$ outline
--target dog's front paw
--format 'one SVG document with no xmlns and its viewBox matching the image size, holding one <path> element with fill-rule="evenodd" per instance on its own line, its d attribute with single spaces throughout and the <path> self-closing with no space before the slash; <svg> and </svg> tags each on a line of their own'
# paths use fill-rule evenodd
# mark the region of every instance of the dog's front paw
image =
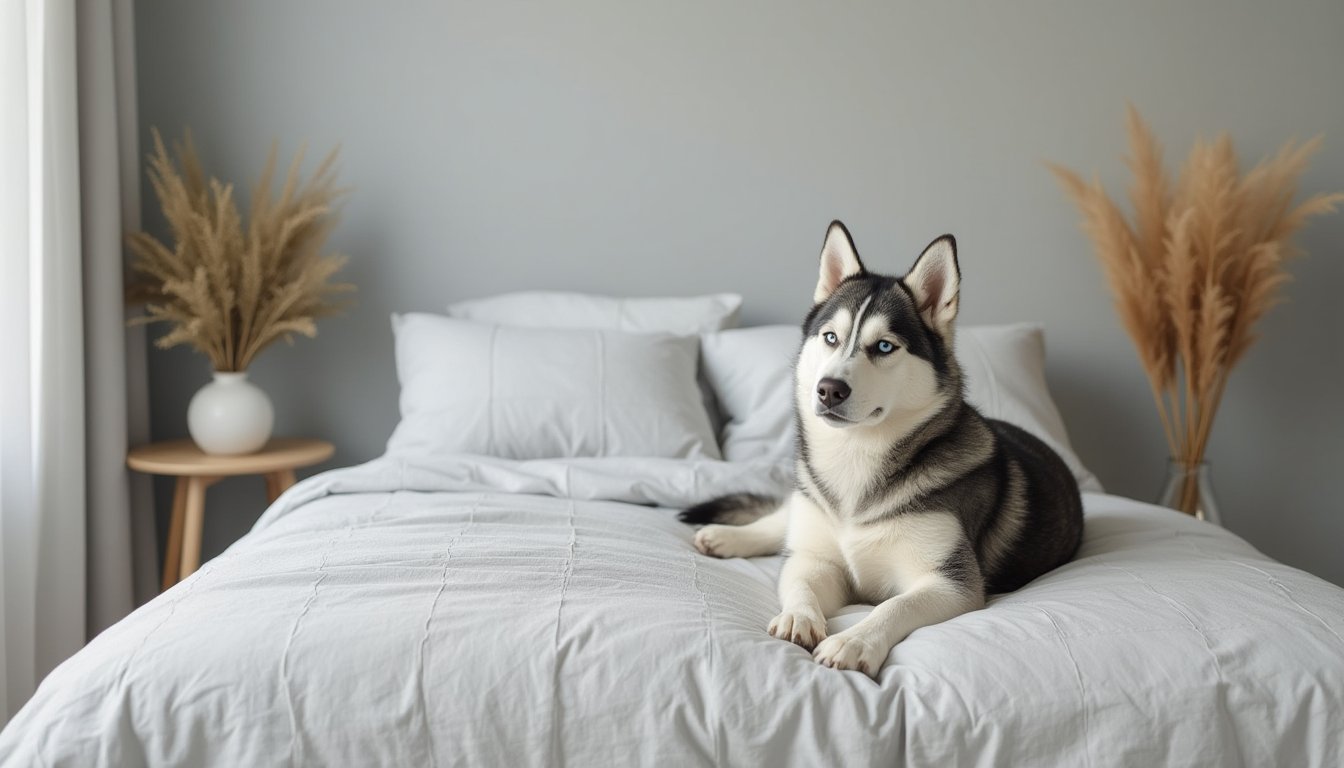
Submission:
<svg viewBox="0 0 1344 768">
<path fill-rule="evenodd" d="M 825 666 L 845 670 L 856 670 L 875 678 L 889 653 L 891 647 L 850 629 L 827 638 L 817 645 L 813 653 L 814 659 Z"/>
<path fill-rule="evenodd" d="M 741 532 L 732 526 L 712 524 L 701 527 L 694 535 L 694 544 L 697 550 L 706 555 L 719 558 L 730 558 L 742 556 L 743 551 L 738 542 Z"/>
<path fill-rule="evenodd" d="M 824 617 L 804 613 L 785 611 L 774 618 L 770 623 L 767 631 L 771 636 L 794 643 L 810 651 L 826 638 L 827 626 Z"/>
</svg>

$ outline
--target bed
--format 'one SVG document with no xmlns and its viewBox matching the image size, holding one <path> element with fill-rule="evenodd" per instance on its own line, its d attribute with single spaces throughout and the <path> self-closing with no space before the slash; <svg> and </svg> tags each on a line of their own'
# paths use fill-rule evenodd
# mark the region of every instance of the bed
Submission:
<svg viewBox="0 0 1344 768">
<path fill-rule="evenodd" d="M 397 435 L 382 459 L 309 478 L 287 491 L 235 546 L 101 635 L 52 673 L 0 736 L 0 765 L 943 765 L 1344 765 L 1344 590 L 1266 557 L 1222 528 L 1085 486 L 1086 534 L 1074 561 L 970 614 L 916 631 L 894 649 L 877 677 L 823 668 L 804 650 L 764 633 L 778 606 L 774 585 L 781 558 L 718 560 L 698 555 L 676 509 L 720 492 L 781 490 L 790 484 L 787 462 L 730 456 L 730 447 L 770 445 L 778 438 L 744 423 L 713 457 L 574 456 L 547 459 L 508 457 L 507 420 L 492 416 L 492 454 L 427 447 L 425 435 Z M 832 633 L 856 623 L 870 608 L 855 604 L 830 621 Z M 1001 387 L 983 408 L 1008 408 L 1012 387 Z"/>
</svg>

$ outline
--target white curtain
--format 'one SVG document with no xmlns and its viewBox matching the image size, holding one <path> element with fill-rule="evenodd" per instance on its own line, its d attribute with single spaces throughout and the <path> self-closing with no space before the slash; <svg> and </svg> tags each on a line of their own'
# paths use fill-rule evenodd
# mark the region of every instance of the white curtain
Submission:
<svg viewBox="0 0 1344 768">
<path fill-rule="evenodd" d="M 133 484 L 124 467 L 127 444 L 145 433 L 143 336 L 124 330 L 121 230 L 138 224 L 130 2 L 124 0 L 6 0 L 0 3 L 0 688 L 0 725 L 16 712 L 49 670 L 152 592 L 154 566 L 152 512 L 144 483 Z"/>
</svg>

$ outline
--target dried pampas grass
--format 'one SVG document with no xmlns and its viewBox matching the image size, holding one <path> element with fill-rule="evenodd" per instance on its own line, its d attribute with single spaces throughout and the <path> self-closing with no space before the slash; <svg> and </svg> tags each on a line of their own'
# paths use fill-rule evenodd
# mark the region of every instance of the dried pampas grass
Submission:
<svg viewBox="0 0 1344 768">
<path fill-rule="evenodd" d="M 1198 503 L 1194 469 L 1202 463 L 1215 415 L 1230 372 L 1256 339 L 1256 324 L 1280 299 L 1281 287 L 1290 279 L 1285 263 L 1299 252 L 1289 240 L 1310 217 L 1333 212 L 1344 200 L 1344 194 L 1317 194 L 1294 206 L 1298 179 L 1321 142 L 1320 136 L 1305 142 L 1290 141 L 1243 176 L 1231 140 L 1223 134 L 1211 142 L 1198 140 L 1173 184 L 1162 165 L 1162 149 L 1136 109 L 1128 108 L 1129 167 L 1135 177 L 1128 193 L 1132 215 L 1128 220 L 1095 178 L 1090 184 L 1070 170 L 1051 164 L 1050 168 L 1083 215 L 1082 229 L 1089 235 L 1113 292 L 1120 320 L 1134 342 L 1149 381 L 1172 457 L 1188 471 L 1178 506 L 1192 515 Z"/>
<path fill-rule="evenodd" d="M 135 258 L 132 267 L 139 277 L 129 290 L 132 299 L 146 303 L 146 315 L 137 322 L 166 322 L 171 329 L 155 343 L 163 349 L 186 343 L 208 356 L 216 371 L 244 371 L 260 351 L 281 338 L 291 343 L 293 335 L 315 336 L 317 318 L 336 313 L 345 306 L 334 297 L 355 290 L 352 285 L 330 282 L 346 261 L 346 256 L 322 253 L 327 239 L 338 220 L 334 207 L 346 191 L 335 187 L 334 165 L 338 153 L 334 149 L 305 183 L 300 181 L 299 170 L 304 154 L 302 148 L 291 163 L 278 199 L 271 196 L 277 156 L 274 145 L 252 197 L 246 226 L 233 199 L 233 186 L 205 176 L 189 134 L 173 148 L 178 162 L 174 164 L 157 129 L 153 131 L 154 151 L 149 158 L 148 175 L 170 229 L 171 247 L 144 231 L 127 234 L 127 243 Z"/>
</svg>

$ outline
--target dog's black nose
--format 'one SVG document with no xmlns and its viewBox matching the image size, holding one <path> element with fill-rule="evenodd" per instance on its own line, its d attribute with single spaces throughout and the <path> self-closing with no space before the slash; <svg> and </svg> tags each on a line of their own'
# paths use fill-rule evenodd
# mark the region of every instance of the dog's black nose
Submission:
<svg viewBox="0 0 1344 768">
<path fill-rule="evenodd" d="M 818 383 L 817 392 L 820 402 L 827 407 L 837 406 L 849 397 L 851 390 L 848 384 L 841 380 L 833 378 L 824 378 Z"/>
</svg>

